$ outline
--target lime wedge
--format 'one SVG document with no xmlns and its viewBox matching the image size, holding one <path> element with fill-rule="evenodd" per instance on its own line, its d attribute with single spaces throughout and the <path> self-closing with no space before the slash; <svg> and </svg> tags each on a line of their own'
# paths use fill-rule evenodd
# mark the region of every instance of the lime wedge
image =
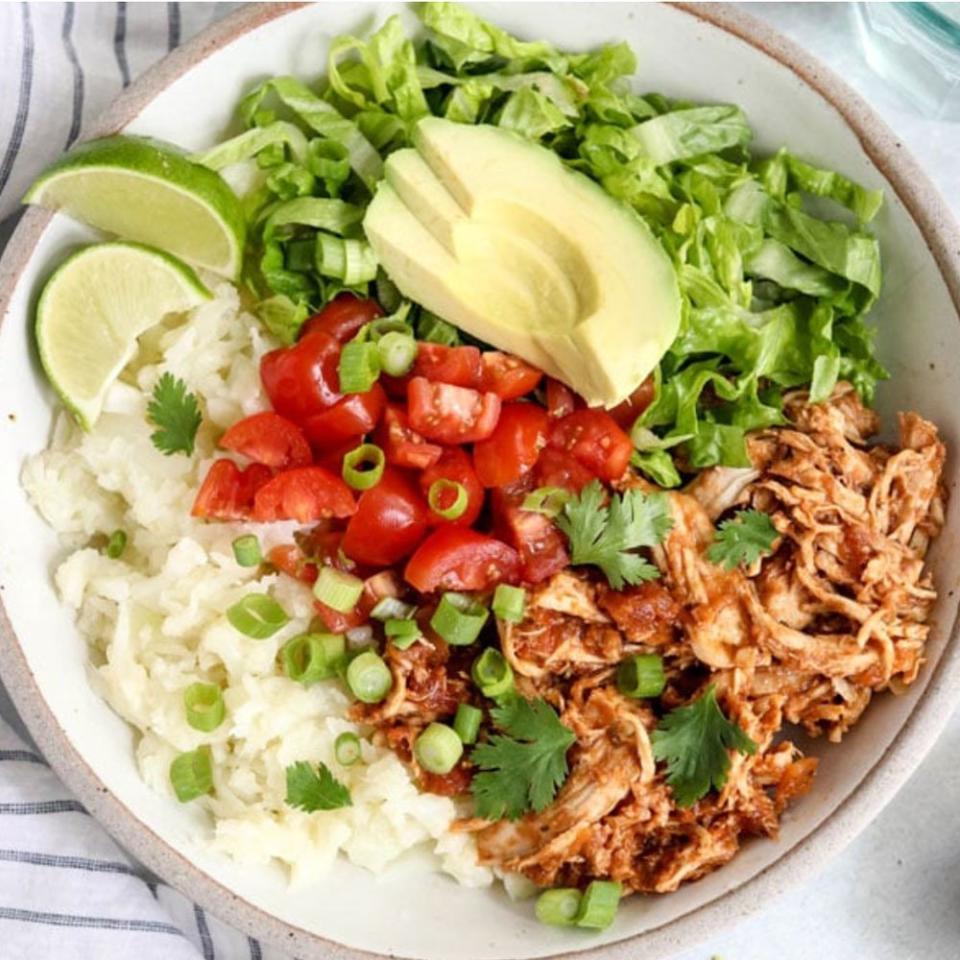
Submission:
<svg viewBox="0 0 960 960">
<path fill-rule="evenodd" d="M 47 282 L 38 301 L 35 327 L 40 359 L 51 384 L 85 429 L 89 429 L 99 416 L 107 390 L 137 349 L 137 337 L 169 314 L 187 311 L 212 296 L 189 266 L 161 251 L 134 243 L 110 242 L 84 247 L 60 266 Z"/>
<path fill-rule="evenodd" d="M 118 135 L 81 144 L 45 171 L 28 190 L 24 202 L 64 211 L 81 221 L 124 239 L 157 246 L 199 267 L 236 279 L 241 267 L 246 224 L 238 198 L 217 173 L 186 158 L 176 147 L 151 139 Z"/>
</svg>

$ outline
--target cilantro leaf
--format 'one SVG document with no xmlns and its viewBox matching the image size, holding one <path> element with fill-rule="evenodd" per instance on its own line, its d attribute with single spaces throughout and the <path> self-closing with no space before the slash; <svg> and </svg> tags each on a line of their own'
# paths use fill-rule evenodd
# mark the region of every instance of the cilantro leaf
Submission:
<svg viewBox="0 0 960 960">
<path fill-rule="evenodd" d="M 614 589 L 659 577 L 658 569 L 646 559 L 628 551 L 660 544 L 673 526 L 667 495 L 661 493 L 647 494 L 637 489 L 611 495 L 608 505 L 603 506 L 604 490 L 598 481 L 593 481 L 567 502 L 556 522 L 569 540 L 573 565 L 591 564 L 600 567 Z"/>
<path fill-rule="evenodd" d="M 300 761 L 286 767 L 286 776 L 287 790 L 285 799 L 287 804 L 307 812 L 338 809 L 352 805 L 351 795 L 347 787 L 337 780 L 325 764 L 319 763 L 315 771 L 309 762 Z"/>
<path fill-rule="evenodd" d="M 757 510 L 752 509 L 739 512 L 736 517 L 725 521 L 721 524 L 707 553 L 709 561 L 730 571 L 742 563 L 748 566 L 764 555 L 769 554 L 779 534 L 769 515 Z"/>
<path fill-rule="evenodd" d="M 713 787 L 718 790 L 725 785 L 731 762 L 728 750 L 733 749 L 746 754 L 754 754 L 758 746 L 739 726 L 726 718 L 716 700 L 715 686 L 711 684 L 700 698 L 685 706 L 674 709 L 661 719 L 652 737 L 653 752 L 656 759 L 667 761 L 667 782 L 671 787 L 678 806 L 688 808 L 700 799 Z"/>
<path fill-rule="evenodd" d="M 160 429 L 151 434 L 151 440 L 156 448 L 166 455 L 182 452 L 188 455 L 193 453 L 196 434 L 202 420 L 196 396 L 188 391 L 185 383 L 169 373 L 164 373 L 154 387 L 152 398 L 147 409 L 148 420 Z"/>
<path fill-rule="evenodd" d="M 551 803 L 568 773 L 566 752 L 576 739 L 572 731 L 562 724 L 553 708 L 543 698 L 531 701 L 516 697 L 493 709 L 491 717 L 504 734 L 496 734 L 473 750 L 471 758 L 480 771 L 474 776 L 471 787 L 478 816 L 491 820 L 506 818 L 515 820 L 529 810 L 540 811 Z"/>
</svg>

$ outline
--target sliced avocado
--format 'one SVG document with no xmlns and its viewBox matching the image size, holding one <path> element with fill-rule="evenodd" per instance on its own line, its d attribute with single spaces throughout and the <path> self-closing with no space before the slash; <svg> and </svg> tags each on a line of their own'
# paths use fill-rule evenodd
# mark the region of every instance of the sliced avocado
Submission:
<svg viewBox="0 0 960 960">
<path fill-rule="evenodd" d="M 612 406 L 626 398 L 651 371 L 675 337 L 679 326 L 680 302 L 676 276 L 668 257 L 640 219 L 585 177 L 566 168 L 555 154 L 508 131 L 488 126 L 468 126 L 429 116 L 418 123 L 414 136 L 416 149 L 394 152 L 386 163 L 386 178 L 366 213 L 364 228 L 384 268 L 405 295 L 477 337 L 520 356 L 573 387 L 592 405 Z"/>
</svg>

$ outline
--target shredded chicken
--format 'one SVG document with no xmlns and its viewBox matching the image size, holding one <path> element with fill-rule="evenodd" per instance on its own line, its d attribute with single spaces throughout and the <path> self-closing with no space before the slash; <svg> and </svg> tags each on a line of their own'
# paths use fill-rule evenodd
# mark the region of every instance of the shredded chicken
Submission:
<svg viewBox="0 0 960 960">
<path fill-rule="evenodd" d="M 927 549 L 942 527 L 945 507 L 942 473 L 946 451 L 933 426 L 914 413 L 901 415 L 899 448 L 868 443 L 880 425 L 849 385 L 841 383 L 827 403 L 812 405 L 804 391 L 787 395 L 788 425 L 758 432 L 748 439 L 752 468 L 706 470 L 683 492 L 669 493 L 673 528 L 652 554 L 661 579 L 615 592 L 590 569 L 568 568 L 529 592 L 520 623 L 499 622 L 501 646 L 523 696 L 547 698 L 577 739 L 567 756 L 570 774 L 549 808 L 514 821 L 462 820 L 461 829 L 474 831 L 482 862 L 524 874 L 540 885 L 584 885 L 594 878 L 618 879 L 627 891 L 663 893 L 702 876 L 731 859 L 747 836 L 776 837 L 781 815 L 791 801 L 809 789 L 817 764 L 788 739 L 790 724 L 838 742 L 880 690 L 900 691 L 914 680 L 921 666 L 935 591 L 924 564 Z M 724 787 L 686 808 L 679 807 L 652 750 L 651 735 L 664 711 L 694 700 L 712 683 L 722 709 L 757 745 L 751 755 L 730 751 L 731 765 Z M 409 728 L 435 719 L 465 694 L 465 675 L 446 662 L 445 646 L 440 642 L 389 654 L 396 685 L 390 698 L 364 716 L 392 731 L 393 738 L 409 744 Z M 769 514 L 778 533 L 772 552 L 746 569 L 725 570 L 706 557 L 718 521 L 747 506 Z M 658 702 L 626 698 L 616 688 L 615 669 L 628 653 L 660 654 L 668 683 Z"/>
</svg>

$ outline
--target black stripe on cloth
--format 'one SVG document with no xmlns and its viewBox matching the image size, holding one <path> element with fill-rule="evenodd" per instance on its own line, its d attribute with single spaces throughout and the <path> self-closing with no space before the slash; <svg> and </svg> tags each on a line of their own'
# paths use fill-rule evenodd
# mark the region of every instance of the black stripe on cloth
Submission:
<svg viewBox="0 0 960 960">
<path fill-rule="evenodd" d="M 178 2 L 170 2 L 167 4 L 168 14 L 168 51 L 171 51 L 180 44 L 181 36 L 181 19 L 180 6 Z"/>
<path fill-rule="evenodd" d="M 89 872 L 122 874 L 132 876 L 139 876 L 138 871 L 127 864 L 116 861 L 108 861 L 76 856 L 56 855 L 37 852 L 8 849 L 0 849 L 0 861 L 22 863 L 33 865 L 75 869 Z"/>
<path fill-rule="evenodd" d="M 85 77 L 71 37 L 75 14 L 75 3 L 70 2 L 65 4 L 65 10 L 62 31 L 62 39 L 67 57 L 71 65 L 73 76 L 73 95 L 71 123 L 66 143 L 67 149 L 71 146 L 79 134 L 81 124 L 85 85 Z"/>
<path fill-rule="evenodd" d="M 30 751 L 19 749 L 12 749 L 8 750 L 0 750 L 0 761 L 15 761 L 26 762 L 46 766 L 46 762 L 38 755 Z"/>
<path fill-rule="evenodd" d="M 14 802 L 0 803 L 0 814 L 28 815 L 67 812 L 87 813 L 84 807 L 76 800 L 65 799 L 34 802 Z"/>
<path fill-rule="evenodd" d="M 262 960 L 262 953 L 260 945 L 258 941 L 248 936 L 248 946 L 251 960 Z"/>
<path fill-rule="evenodd" d="M 4 189 L 11 173 L 16 158 L 21 146 L 29 112 L 33 72 L 34 38 L 29 3 L 21 2 L 23 46 L 18 96 L 18 104 L 12 134 L 0 165 L 0 193 Z"/>
<path fill-rule="evenodd" d="M 201 943 L 201 947 L 204 960 L 215 960 L 214 947 L 208 924 L 206 918 L 205 913 L 202 908 L 195 904 L 194 909 L 195 919 Z"/>
<path fill-rule="evenodd" d="M 114 51 L 121 77 L 123 88 L 127 87 L 131 80 L 125 45 L 126 41 L 127 2 L 118 2 L 117 7 L 113 43 Z"/>
<path fill-rule="evenodd" d="M 130 931 L 165 933 L 183 937 L 182 931 L 172 924 L 159 921 L 128 919 L 122 919 L 42 912 L 0 906 L 0 919 L 18 920 L 31 923 L 65 927 L 78 927 Z"/>
</svg>

